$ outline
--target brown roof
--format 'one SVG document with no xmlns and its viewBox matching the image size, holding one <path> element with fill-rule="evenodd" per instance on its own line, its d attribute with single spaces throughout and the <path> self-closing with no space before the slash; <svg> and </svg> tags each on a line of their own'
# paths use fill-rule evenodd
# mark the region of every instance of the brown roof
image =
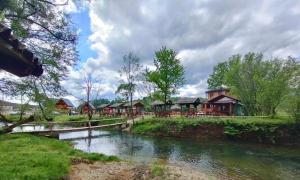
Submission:
<svg viewBox="0 0 300 180">
<path fill-rule="evenodd" d="M 225 95 L 220 95 L 218 96 L 217 96 L 207 101 L 209 103 L 237 103 L 241 101 L 233 97 Z"/>
<path fill-rule="evenodd" d="M 164 102 L 159 100 L 155 100 L 154 103 L 153 101 L 151 105 L 153 106 L 157 106 L 164 105 Z M 167 104 L 173 104 L 171 100 L 167 100 Z"/>
<path fill-rule="evenodd" d="M 115 108 L 120 107 L 124 105 L 124 103 L 116 103 L 111 105 L 110 106 L 110 107 Z"/>
<path fill-rule="evenodd" d="M 200 98 L 195 98 L 183 97 L 185 98 L 181 98 L 176 102 L 179 104 L 190 104 L 199 103 L 200 105 L 201 101 L 200 103 Z"/>
<path fill-rule="evenodd" d="M 142 103 L 139 101 L 134 101 L 133 100 L 132 105 L 135 106 L 139 104 L 143 106 L 144 106 L 143 103 Z M 122 106 L 126 107 L 130 107 L 131 105 L 131 103 L 129 102 L 126 103 Z"/>
</svg>

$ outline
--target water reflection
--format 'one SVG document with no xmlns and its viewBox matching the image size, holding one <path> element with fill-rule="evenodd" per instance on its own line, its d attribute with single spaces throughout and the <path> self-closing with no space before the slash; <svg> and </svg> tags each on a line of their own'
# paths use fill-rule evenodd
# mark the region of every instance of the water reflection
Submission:
<svg viewBox="0 0 300 180">
<path fill-rule="evenodd" d="M 81 132 L 76 132 L 60 134 L 60 139 L 67 139 L 71 138 L 74 143 L 76 148 L 80 149 L 87 152 L 97 152 L 109 155 L 116 155 L 122 158 L 142 162 L 149 162 L 156 158 L 165 159 L 170 163 L 175 163 L 180 165 L 198 169 L 207 173 L 224 177 L 243 179 L 247 178 L 256 179 L 300 179 L 300 148 L 294 148 L 280 147 L 252 144 L 242 144 L 226 142 L 201 142 L 194 140 L 170 138 L 147 137 L 106 131 L 83 131 Z"/>
</svg>

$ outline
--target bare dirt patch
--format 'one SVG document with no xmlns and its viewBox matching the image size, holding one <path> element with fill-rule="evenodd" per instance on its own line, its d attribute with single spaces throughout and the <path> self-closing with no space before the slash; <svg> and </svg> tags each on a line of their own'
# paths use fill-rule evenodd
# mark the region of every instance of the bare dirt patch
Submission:
<svg viewBox="0 0 300 180">
<path fill-rule="evenodd" d="M 195 170 L 184 167 L 180 167 L 173 165 L 166 165 L 166 171 L 163 176 L 153 176 L 151 173 L 150 167 L 146 165 L 138 164 L 134 164 L 126 162 L 111 162 L 105 163 L 101 162 L 89 163 L 82 162 L 77 164 L 72 165 L 71 171 L 69 175 L 68 179 L 73 180 L 158 180 L 162 179 L 171 180 L 198 180 L 215 179 L 217 178 L 210 177 L 203 173 Z"/>
</svg>

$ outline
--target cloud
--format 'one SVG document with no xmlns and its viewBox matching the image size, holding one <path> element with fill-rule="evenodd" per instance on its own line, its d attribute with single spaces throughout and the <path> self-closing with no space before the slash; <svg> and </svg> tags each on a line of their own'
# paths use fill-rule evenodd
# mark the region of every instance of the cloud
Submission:
<svg viewBox="0 0 300 180">
<path fill-rule="evenodd" d="M 177 51 L 182 63 L 185 67 L 187 84 L 179 90 L 181 96 L 203 96 L 207 87 L 206 80 L 208 76 L 212 71 L 214 65 L 237 53 L 243 54 L 251 51 L 262 52 L 267 56 L 276 56 L 283 57 L 290 56 L 299 57 L 300 41 L 300 25 L 299 21 L 300 5 L 298 1 L 260 0 L 247 1 L 233 0 L 194 0 L 189 1 L 173 0 L 160 1 L 156 0 L 140 0 L 108 1 L 90 1 L 88 9 L 91 23 L 91 34 L 89 38 L 91 49 L 97 53 L 97 57 L 90 58 L 84 61 L 82 66 L 85 70 L 93 72 L 103 80 L 104 96 L 114 98 L 114 92 L 118 84 L 118 70 L 122 62 L 122 56 L 131 51 L 138 55 L 143 65 L 152 65 L 155 51 L 159 50 L 162 46 L 166 46 Z M 70 79 L 74 79 L 78 74 L 71 72 Z M 74 93 L 81 93 L 74 89 L 70 89 Z"/>
</svg>

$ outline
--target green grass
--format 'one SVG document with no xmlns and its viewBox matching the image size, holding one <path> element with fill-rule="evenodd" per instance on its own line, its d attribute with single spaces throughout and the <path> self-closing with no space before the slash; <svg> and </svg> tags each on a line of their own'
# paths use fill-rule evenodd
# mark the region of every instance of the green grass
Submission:
<svg viewBox="0 0 300 180">
<path fill-rule="evenodd" d="M 138 121 L 133 127 L 132 131 L 135 133 L 143 134 L 163 132 L 167 134 L 172 130 L 176 129 L 177 133 L 187 127 L 195 127 L 201 125 L 218 125 L 228 127 L 230 128 L 228 130 L 234 126 L 234 129 L 238 128 L 250 130 L 262 130 L 262 128 L 267 128 L 265 129 L 276 127 L 283 125 L 294 125 L 295 121 L 291 118 L 276 118 L 272 119 L 268 117 L 198 117 L 194 118 L 176 117 L 170 118 L 147 118 L 144 120 Z M 256 129 L 259 127 L 261 129 Z"/>
<path fill-rule="evenodd" d="M 92 154 L 85 153 L 79 150 L 75 150 L 69 142 L 60 141 L 55 139 L 51 139 L 44 137 L 40 137 L 32 135 L 26 134 L 12 134 L 8 135 L 0 135 L 0 179 L 59 179 L 64 176 L 68 174 L 70 167 L 71 163 L 71 159 L 87 159 L 93 161 L 97 160 L 102 161 L 115 161 L 119 159 L 114 156 L 106 156 L 102 154 L 90 153 Z"/>
<path fill-rule="evenodd" d="M 152 178 L 153 177 L 163 177 L 166 173 L 167 169 L 166 166 L 166 162 L 165 162 L 161 160 L 156 160 L 158 161 L 154 161 L 150 166 L 150 170 Z"/>
</svg>

